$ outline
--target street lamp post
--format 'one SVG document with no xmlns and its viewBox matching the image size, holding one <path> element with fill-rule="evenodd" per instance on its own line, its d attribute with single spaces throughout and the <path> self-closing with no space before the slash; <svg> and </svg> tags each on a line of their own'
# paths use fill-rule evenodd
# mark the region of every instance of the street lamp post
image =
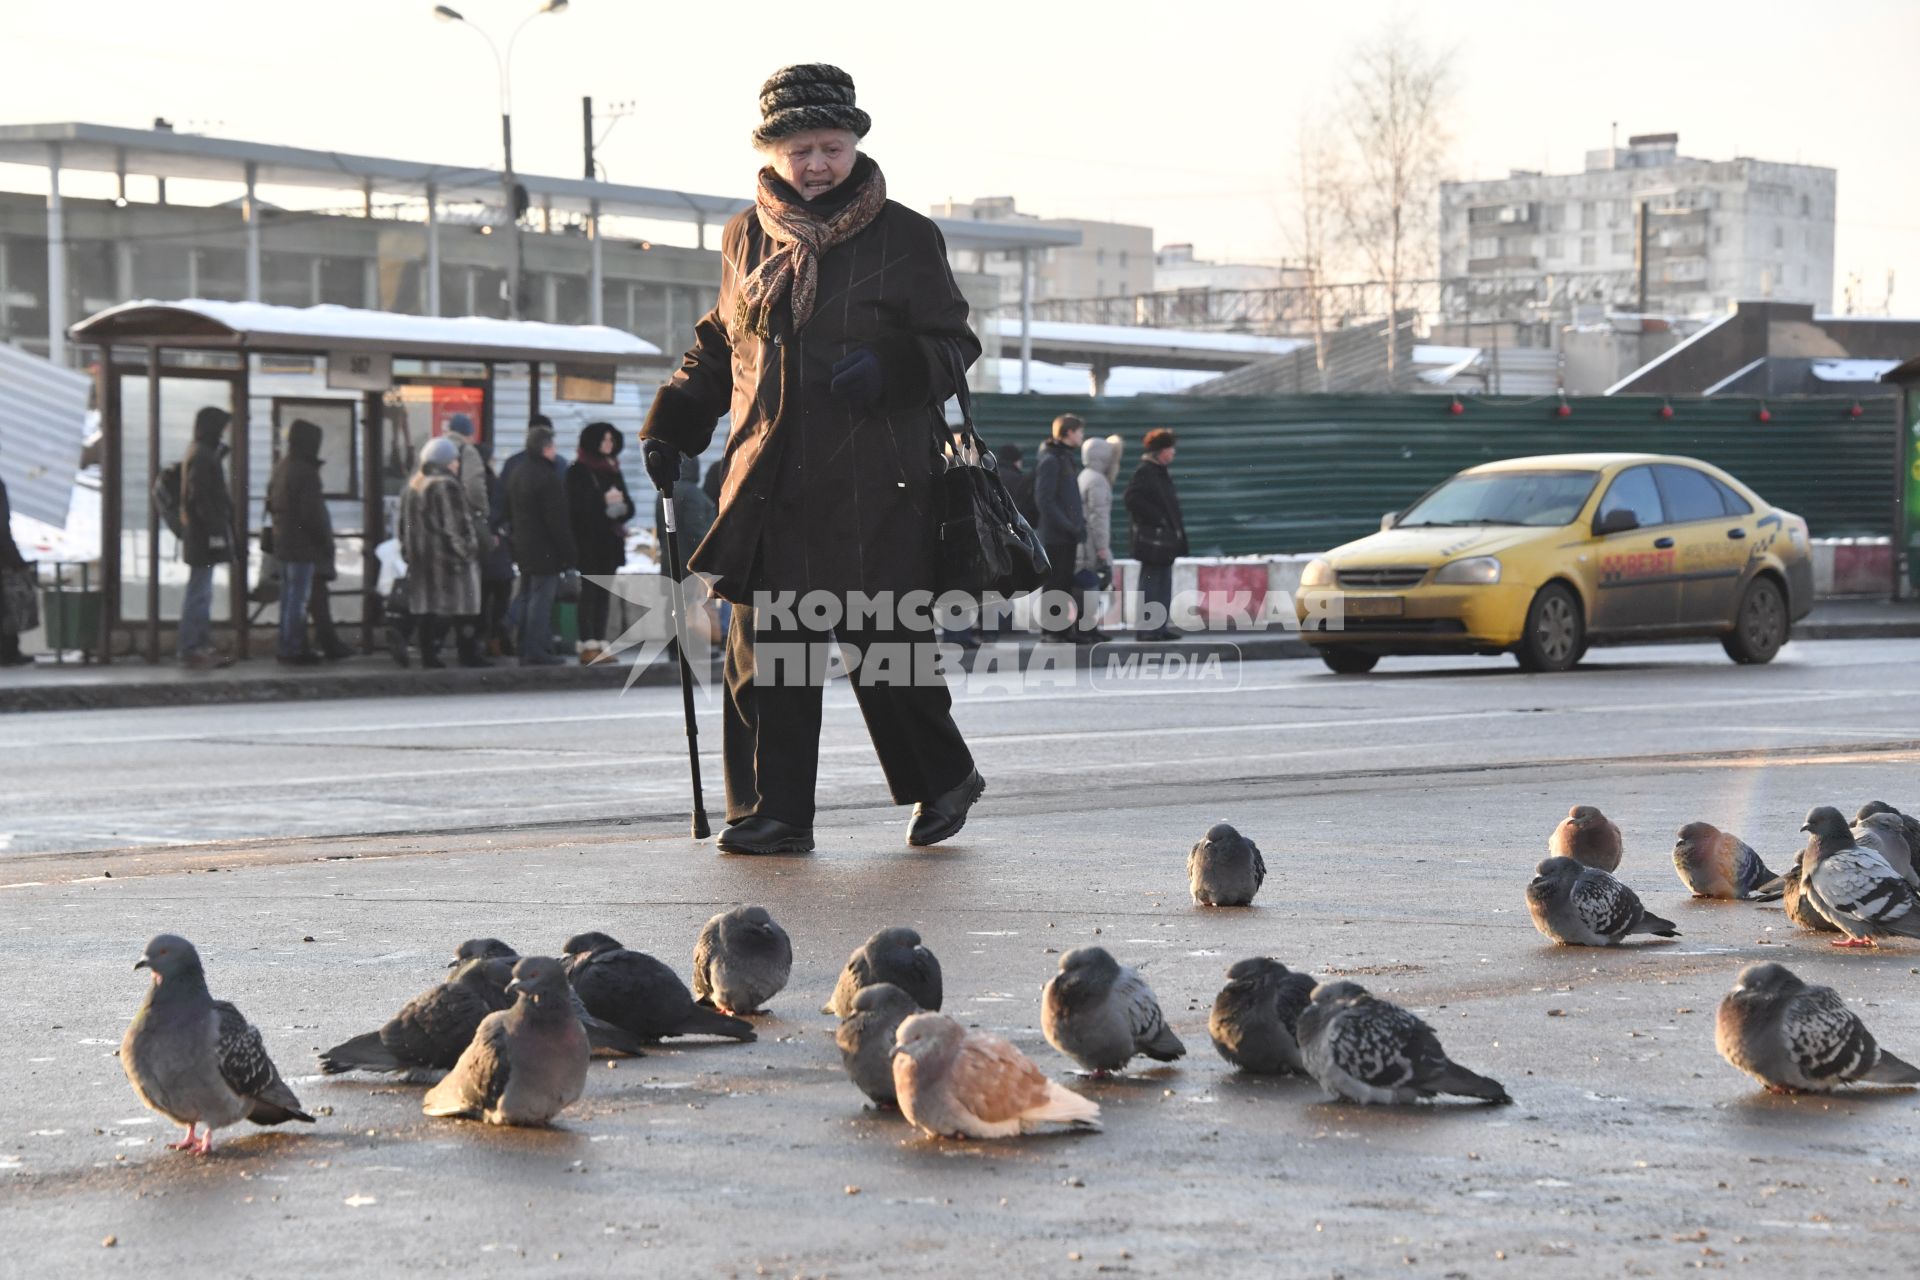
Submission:
<svg viewBox="0 0 1920 1280">
<path fill-rule="evenodd" d="M 482 38 L 494 56 L 497 71 L 503 153 L 502 198 L 512 240 L 512 263 L 507 280 L 506 299 L 510 319 L 522 319 L 521 303 L 524 268 L 524 246 L 519 216 L 518 187 L 513 163 L 512 140 L 510 67 L 515 42 L 528 23 L 545 14 L 559 14 L 568 8 L 570 0 L 545 0 L 540 8 L 519 23 L 510 35 L 505 54 L 487 33 L 448 5 L 435 5 L 433 15 L 443 22 L 463 24 Z"/>
</svg>

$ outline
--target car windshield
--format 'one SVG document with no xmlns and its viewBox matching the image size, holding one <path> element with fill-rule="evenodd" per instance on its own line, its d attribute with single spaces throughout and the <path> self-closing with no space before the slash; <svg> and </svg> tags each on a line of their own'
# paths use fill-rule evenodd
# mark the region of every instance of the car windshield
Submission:
<svg viewBox="0 0 1920 1280">
<path fill-rule="evenodd" d="M 1459 527 L 1489 525 L 1548 527 L 1570 524 L 1582 508 L 1598 477 L 1593 471 L 1500 471 L 1463 474 L 1450 479 L 1409 508 L 1396 522 L 1396 527 Z"/>
</svg>

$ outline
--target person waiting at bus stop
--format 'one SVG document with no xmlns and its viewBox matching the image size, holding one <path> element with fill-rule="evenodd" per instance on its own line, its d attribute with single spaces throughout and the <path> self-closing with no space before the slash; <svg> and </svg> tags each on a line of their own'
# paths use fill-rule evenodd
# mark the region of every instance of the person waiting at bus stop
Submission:
<svg viewBox="0 0 1920 1280">
<path fill-rule="evenodd" d="M 932 644 L 931 632 L 906 629 L 900 615 L 848 617 L 849 593 L 901 595 L 934 587 L 933 447 L 947 432 L 940 408 L 981 351 L 933 221 L 887 198 L 883 172 L 858 146 L 870 123 L 844 70 L 816 63 L 783 68 L 762 86 L 756 144 L 763 156 L 754 206 L 733 217 L 722 236 L 723 276 L 719 302 L 696 326 L 696 341 L 649 411 L 642 433 L 644 462 L 657 490 L 672 492 L 682 456 L 702 453 L 723 413 L 732 413 L 718 514 L 686 568 L 715 576 L 715 592 L 736 605 L 725 651 L 724 757 L 728 826 L 716 843 L 727 853 L 780 853 L 812 850 L 823 689 L 815 670 L 757 665 L 760 649 L 777 641 L 823 652 L 829 633 L 770 603 L 786 592 L 837 602 L 837 638 L 868 653 Z M 876 675 L 869 662 L 850 679 L 895 803 L 915 805 L 906 840 L 931 845 L 956 833 L 985 786 L 951 713 L 951 696 L 942 676 L 919 682 L 897 667 Z"/>
</svg>

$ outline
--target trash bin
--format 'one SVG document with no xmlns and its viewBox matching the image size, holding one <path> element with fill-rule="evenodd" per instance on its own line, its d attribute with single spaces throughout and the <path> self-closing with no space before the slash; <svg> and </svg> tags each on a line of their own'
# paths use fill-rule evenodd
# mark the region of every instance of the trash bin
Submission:
<svg viewBox="0 0 1920 1280">
<path fill-rule="evenodd" d="M 98 639 L 103 593 L 96 590 L 68 590 L 56 586 L 42 590 L 41 596 L 42 624 L 47 648 L 53 651 L 79 650 L 90 654 Z"/>
</svg>

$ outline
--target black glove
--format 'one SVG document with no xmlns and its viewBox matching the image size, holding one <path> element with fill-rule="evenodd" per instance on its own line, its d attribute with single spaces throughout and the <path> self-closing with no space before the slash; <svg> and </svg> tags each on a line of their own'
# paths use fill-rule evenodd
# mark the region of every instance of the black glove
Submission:
<svg viewBox="0 0 1920 1280">
<path fill-rule="evenodd" d="M 832 366 L 831 393 L 859 408 L 870 408 L 881 400 L 885 390 L 886 377 L 879 357 L 871 347 L 861 347 L 840 359 Z"/>
<path fill-rule="evenodd" d="M 644 466 L 655 487 L 663 494 L 670 494 L 679 477 L 681 468 L 681 455 L 678 449 L 667 441 L 655 438 L 646 438 L 641 441 Z"/>
</svg>

